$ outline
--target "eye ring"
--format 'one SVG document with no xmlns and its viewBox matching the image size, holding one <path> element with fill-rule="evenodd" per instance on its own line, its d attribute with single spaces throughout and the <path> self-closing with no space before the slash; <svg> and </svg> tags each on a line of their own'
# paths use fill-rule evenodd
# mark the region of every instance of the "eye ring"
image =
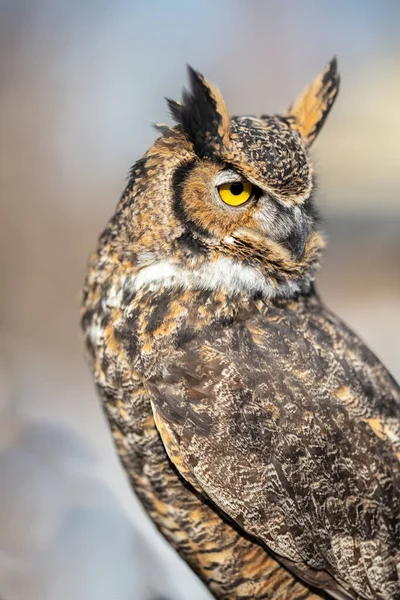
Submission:
<svg viewBox="0 0 400 600">
<path fill-rule="evenodd" d="M 234 181 L 223 183 L 217 186 L 218 193 L 222 201 L 226 204 L 230 206 L 240 206 L 244 204 L 252 197 L 253 191 L 253 185 L 248 181 L 243 179 L 243 180 Z"/>
</svg>

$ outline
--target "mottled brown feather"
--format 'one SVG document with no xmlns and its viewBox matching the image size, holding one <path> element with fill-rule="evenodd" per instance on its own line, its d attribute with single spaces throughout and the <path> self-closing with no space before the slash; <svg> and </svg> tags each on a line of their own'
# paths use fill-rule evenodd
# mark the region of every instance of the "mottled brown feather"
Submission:
<svg viewBox="0 0 400 600">
<path fill-rule="evenodd" d="M 166 374 L 160 379 L 153 377 L 150 382 L 154 410 L 168 432 L 168 439 L 160 432 L 172 458 L 177 455 L 191 474 L 191 481 L 204 490 L 213 502 L 249 533 L 255 536 L 277 554 L 296 564 L 296 573 L 316 585 L 319 577 L 307 571 L 321 571 L 321 579 L 331 579 L 330 586 L 323 582 L 325 590 L 334 585 L 332 579 L 339 582 L 338 588 L 368 598 L 394 599 L 400 597 L 400 590 L 396 566 L 398 560 L 400 493 L 400 468 L 396 453 L 400 446 L 400 392 L 395 382 L 357 337 L 323 307 L 315 297 L 297 303 L 291 308 L 284 306 L 255 307 L 229 326 L 215 326 L 166 356 L 160 356 Z M 217 349 L 218 359 L 210 363 L 203 359 L 205 346 Z M 350 383 L 354 403 L 342 402 L 341 389 Z M 371 421 L 382 424 L 378 434 L 370 425 Z M 194 397 L 190 392 L 194 385 L 197 393 Z M 199 396 L 203 384 L 206 392 Z"/>
</svg>

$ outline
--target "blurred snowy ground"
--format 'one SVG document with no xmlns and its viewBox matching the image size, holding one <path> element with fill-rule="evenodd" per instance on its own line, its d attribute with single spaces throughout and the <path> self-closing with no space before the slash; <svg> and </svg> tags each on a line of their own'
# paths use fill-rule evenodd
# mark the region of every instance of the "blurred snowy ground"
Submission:
<svg viewBox="0 0 400 600">
<path fill-rule="evenodd" d="M 318 0 L 243 1 L 223 0 L 194 3 L 179 1 L 85 0 L 0 0 L 0 278 L 0 576 L 0 600 L 206 600 L 208 593 L 153 528 L 132 493 L 116 457 L 83 354 L 79 322 L 79 299 L 87 257 L 120 195 L 129 166 L 140 157 L 155 136 L 150 123 L 168 120 L 164 96 L 179 98 L 186 75 L 184 65 L 188 61 L 221 86 L 232 113 L 265 113 L 283 108 L 335 53 L 343 75 L 339 100 L 313 151 L 321 181 L 320 201 L 329 235 L 328 251 L 318 284 L 325 301 L 359 332 L 400 380 L 400 111 L 400 2 L 387 0 L 322 3 Z"/>
</svg>

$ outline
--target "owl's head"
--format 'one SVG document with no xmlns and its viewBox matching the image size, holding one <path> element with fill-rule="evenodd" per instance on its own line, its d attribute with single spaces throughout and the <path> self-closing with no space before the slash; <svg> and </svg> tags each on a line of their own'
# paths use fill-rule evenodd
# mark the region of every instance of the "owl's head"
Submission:
<svg viewBox="0 0 400 600">
<path fill-rule="evenodd" d="M 223 288 L 231 292 L 263 294 L 267 296 L 290 296 L 308 288 L 312 280 L 323 241 L 318 229 L 314 199 L 315 180 L 309 154 L 309 148 L 318 134 L 335 100 L 340 84 L 334 58 L 323 72 L 305 90 L 284 115 L 231 117 L 219 90 L 207 81 L 197 72 L 189 68 L 190 91 L 184 91 L 181 102 L 168 101 L 176 126 L 158 126 L 161 136 L 131 170 L 130 180 L 102 241 L 118 263 L 123 265 L 131 286 L 156 288 L 165 286 L 198 287 L 212 290 Z"/>
</svg>

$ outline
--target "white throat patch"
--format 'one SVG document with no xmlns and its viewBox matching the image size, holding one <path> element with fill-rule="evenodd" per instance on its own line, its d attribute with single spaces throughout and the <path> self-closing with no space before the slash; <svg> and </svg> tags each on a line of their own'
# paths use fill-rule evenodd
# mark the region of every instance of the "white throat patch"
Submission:
<svg viewBox="0 0 400 600">
<path fill-rule="evenodd" d="M 213 291 L 223 289 L 232 294 L 239 293 L 249 294 L 260 293 L 266 298 L 281 297 L 291 297 L 301 290 L 297 282 L 286 283 L 276 286 L 253 268 L 239 263 L 228 258 L 222 257 L 212 262 L 206 262 L 192 270 L 176 265 L 168 260 L 162 260 L 153 264 L 143 267 L 137 274 L 126 279 L 122 286 L 126 290 L 136 291 L 145 288 L 155 291 L 163 287 L 181 287 L 185 289 L 201 289 Z"/>
</svg>

